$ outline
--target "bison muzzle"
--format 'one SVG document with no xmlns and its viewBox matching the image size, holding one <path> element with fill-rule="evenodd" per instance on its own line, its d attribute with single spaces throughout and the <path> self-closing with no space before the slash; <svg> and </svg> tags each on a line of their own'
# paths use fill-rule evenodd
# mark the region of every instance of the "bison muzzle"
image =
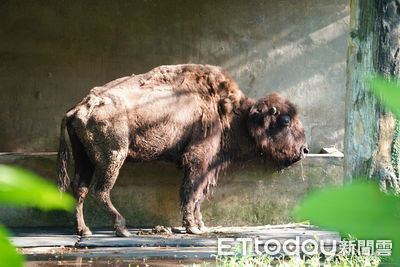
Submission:
<svg viewBox="0 0 400 267">
<path fill-rule="evenodd" d="M 185 171 L 180 191 L 180 198 L 183 214 L 183 225 L 188 233 L 199 234 L 205 231 L 200 208 L 203 201 L 216 185 L 219 172 L 225 169 L 233 162 L 259 158 L 280 167 L 287 166 L 303 158 L 308 151 L 304 130 L 295 107 L 286 99 L 275 92 L 257 100 L 247 98 L 241 91 L 231 76 L 221 68 L 214 65 L 190 65 L 160 66 L 147 73 L 120 78 L 100 87 L 94 87 L 83 100 L 67 112 L 62 120 L 60 142 L 58 157 L 59 188 L 65 192 L 71 182 L 67 173 L 69 153 L 65 137 L 65 128 L 67 129 L 75 162 L 75 177 L 72 183 L 72 192 L 77 201 L 75 223 L 75 232 L 80 235 L 91 235 L 90 229 L 85 225 L 83 214 L 83 203 L 88 193 L 103 211 L 112 218 L 117 236 L 129 236 L 124 217 L 119 213 L 110 200 L 110 192 L 117 178 L 121 167 L 126 159 L 138 162 L 161 160 L 175 163 Z"/>
</svg>

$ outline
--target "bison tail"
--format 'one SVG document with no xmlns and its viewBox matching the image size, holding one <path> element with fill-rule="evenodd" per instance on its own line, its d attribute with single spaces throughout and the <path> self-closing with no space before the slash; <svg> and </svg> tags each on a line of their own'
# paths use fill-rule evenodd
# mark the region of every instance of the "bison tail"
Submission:
<svg viewBox="0 0 400 267">
<path fill-rule="evenodd" d="M 64 116 L 64 117 L 61 124 L 61 129 L 59 147 L 57 156 L 58 178 L 58 187 L 60 191 L 66 191 L 68 188 L 70 184 L 70 179 L 68 173 L 68 168 L 70 161 L 70 156 L 68 146 L 65 137 L 65 129 L 69 118 L 68 116 Z"/>
</svg>

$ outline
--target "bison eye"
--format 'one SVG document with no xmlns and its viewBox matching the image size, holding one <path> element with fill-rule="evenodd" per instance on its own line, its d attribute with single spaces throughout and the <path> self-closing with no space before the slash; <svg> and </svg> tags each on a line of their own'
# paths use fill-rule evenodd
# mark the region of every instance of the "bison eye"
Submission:
<svg viewBox="0 0 400 267">
<path fill-rule="evenodd" d="M 277 113 L 277 108 L 275 107 L 271 107 L 273 108 L 269 109 L 269 114 L 274 115 L 278 114 Z"/>
<path fill-rule="evenodd" d="M 289 126 L 290 122 L 291 121 L 290 116 L 286 115 L 283 115 L 279 117 L 278 121 L 281 126 Z"/>
</svg>

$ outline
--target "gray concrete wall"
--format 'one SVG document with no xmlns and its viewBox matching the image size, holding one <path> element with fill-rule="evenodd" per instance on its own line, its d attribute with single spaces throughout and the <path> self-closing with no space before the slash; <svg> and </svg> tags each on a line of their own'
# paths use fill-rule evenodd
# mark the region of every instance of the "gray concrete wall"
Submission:
<svg viewBox="0 0 400 267">
<path fill-rule="evenodd" d="M 160 64 L 201 63 L 220 65 L 232 73 L 243 91 L 251 97 L 258 97 L 277 90 L 298 105 L 312 151 L 317 152 L 321 146 L 335 145 L 342 150 L 344 126 L 345 67 L 349 6 L 348 0 L 260 0 L 186 1 L 182 0 L 90 1 L 39 1 L 1 0 L 0 8 L 0 151 L 56 151 L 60 120 L 64 112 L 79 101 L 94 86 L 131 73 L 143 73 Z"/>
<path fill-rule="evenodd" d="M 227 226 L 258 225 L 286 223 L 296 221 L 291 216 L 291 211 L 309 191 L 329 185 L 341 185 L 343 181 L 342 158 L 320 156 L 315 158 L 308 158 L 303 161 L 303 166 L 296 164 L 278 173 L 268 171 L 265 167 L 253 162 L 242 165 L 233 166 L 226 174 L 220 177 L 218 185 L 209 201 L 205 201 L 202 206 L 203 221 L 209 226 Z M 158 163 L 134 164 L 127 162 L 122 168 L 118 179 L 111 193 L 111 198 L 115 206 L 126 218 L 128 226 L 153 226 L 157 225 L 180 226 L 182 217 L 179 206 L 179 189 L 183 175 L 182 171 L 177 169 L 174 164 Z M 0 205 L 0 222 L 8 226 L 18 227 L 47 226 L 73 226 L 73 214 L 60 211 L 41 211 L 35 208 L 23 208 L 17 209 Z M 0 155 L 0 163 L 16 165 L 29 169 L 40 175 L 52 183 L 56 185 L 56 155 L 27 156 L 17 155 Z M 89 227 L 111 226 L 111 221 L 88 197 L 84 207 L 85 219 Z"/>
</svg>

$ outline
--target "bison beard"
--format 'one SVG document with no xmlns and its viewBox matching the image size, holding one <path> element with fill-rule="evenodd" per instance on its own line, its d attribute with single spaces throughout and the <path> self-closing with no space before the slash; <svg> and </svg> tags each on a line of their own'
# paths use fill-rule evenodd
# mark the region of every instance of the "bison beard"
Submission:
<svg viewBox="0 0 400 267">
<path fill-rule="evenodd" d="M 65 192 L 70 183 L 67 171 L 69 154 L 65 136 L 65 129 L 67 129 L 75 162 L 75 177 L 72 183 L 73 194 L 77 201 L 75 223 L 75 232 L 80 235 L 91 235 L 90 229 L 85 225 L 83 214 L 83 203 L 88 193 L 105 213 L 112 218 L 117 236 L 130 236 L 123 217 L 111 203 L 110 193 L 119 173 L 120 168 L 126 159 L 138 162 L 160 160 L 174 162 L 184 169 L 184 176 L 180 192 L 180 196 L 183 213 L 183 223 L 188 233 L 199 234 L 205 231 L 200 209 L 203 200 L 216 185 L 219 172 L 224 169 L 232 162 L 260 158 L 279 166 L 287 166 L 301 159 L 308 152 L 303 128 L 293 104 L 278 94 L 273 93 L 256 101 L 245 96 L 240 90 L 231 76 L 221 68 L 208 65 L 177 65 L 158 67 L 145 74 L 133 75 L 115 80 L 101 87 L 96 87 L 78 104 L 67 112 L 62 121 L 60 143 L 58 158 L 59 188 Z"/>
</svg>

